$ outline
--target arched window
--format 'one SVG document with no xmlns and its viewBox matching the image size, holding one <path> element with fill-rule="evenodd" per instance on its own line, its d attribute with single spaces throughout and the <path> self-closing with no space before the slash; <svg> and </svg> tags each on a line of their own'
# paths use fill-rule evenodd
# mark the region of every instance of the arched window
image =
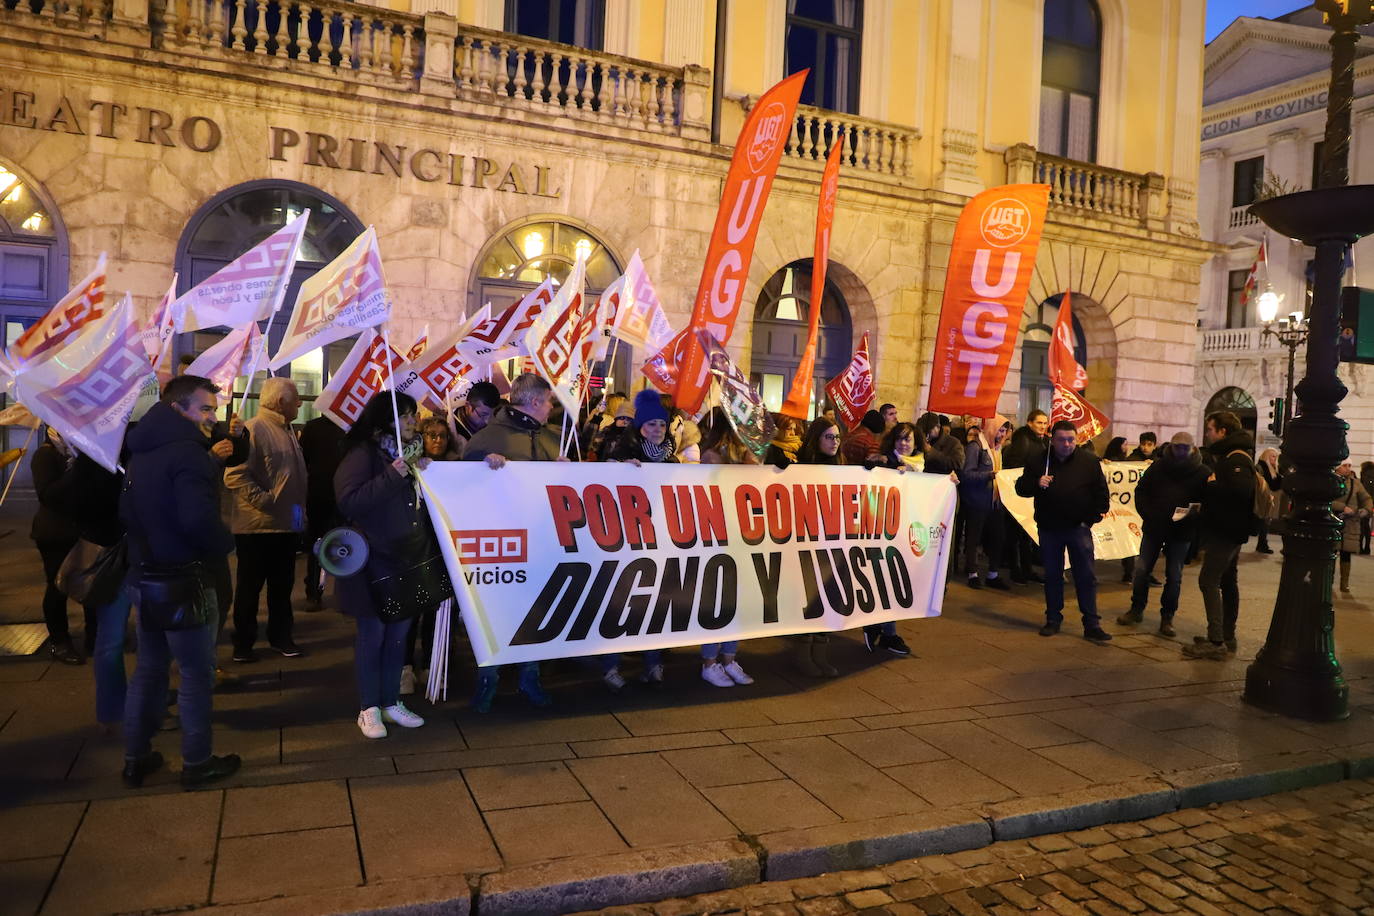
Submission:
<svg viewBox="0 0 1374 916">
<path fill-rule="evenodd" d="M 1022 342 L 1020 411 L 1023 418 L 1034 409 L 1050 411 L 1053 395 L 1053 386 L 1048 375 L 1048 351 L 1063 294 L 1057 294 L 1040 303 L 1028 316 L 1029 320 Z M 1087 367 L 1086 338 L 1076 314 L 1072 319 L 1074 339 L 1074 356 L 1080 365 Z M 1075 293 L 1075 302 L 1080 297 Z"/>
<path fill-rule="evenodd" d="M 759 389 L 768 408 L 774 411 L 779 410 L 790 388 L 807 341 L 809 325 L 812 259 L 795 260 L 777 272 L 765 283 L 757 301 L 753 326 L 750 371 L 752 383 Z M 820 326 L 813 379 L 812 406 L 807 418 L 815 417 L 826 405 L 825 384 L 843 370 L 852 356 L 852 328 L 849 310 L 843 295 L 828 275 L 821 306 Z"/>
<path fill-rule="evenodd" d="M 311 212 L 295 270 L 280 310 L 268 325 L 269 353 L 274 351 L 282 339 L 300 283 L 338 256 L 363 230 L 363 224 L 337 200 L 310 186 L 288 181 L 257 181 L 231 188 L 217 195 L 197 211 L 185 228 L 177 250 L 178 294 L 182 294 L 272 234 L 308 208 Z M 282 374 L 290 374 L 305 402 L 300 418 L 303 422 L 314 416 L 313 400 L 345 358 L 356 337 L 310 352 L 293 361 Z M 228 332 L 228 328 L 203 330 L 180 335 L 174 346 L 174 356 L 202 352 Z M 410 342 L 392 342 L 400 349 Z"/>
<path fill-rule="evenodd" d="M 1043 32 L 1039 148 L 1043 153 L 1092 163 L 1096 159 L 1102 28 L 1100 12 L 1094 0 L 1045 0 Z"/>
<path fill-rule="evenodd" d="M 1237 415 L 1244 429 L 1253 435 L 1257 429 L 1257 411 L 1254 399 L 1247 391 L 1238 387 L 1230 386 L 1218 390 L 1208 401 L 1203 414 L 1204 419 L 1212 413 L 1220 411 L 1228 411 Z"/>
<path fill-rule="evenodd" d="M 810 72 L 801 93 L 801 104 L 854 114 L 858 114 L 861 49 L 862 0 L 787 0 L 785 44 L 785 73 L 790 74 L 809 68 Z"/>
<path fill-rule="evenodd" d="M 580 254 L 586 258 L 586 291 L 589 296 L 597 296 L 622 273 L 622 264 L 606 245 L 588 231 L 570 223 L 546 219 L 534 219 L 507 229 L 489 243 L 480 256 L 478 273 L 474 280 L 468 313 L 472 313 L 486 303 L 491 304 L 493 314 L 497 314 L 517 302 L 548 277 L 557 285 L 565 281 Z M 624 389 L 633 381 L 631 348 L 620 342 L 614 346 L 614 361 L 598 364 L 592 375 L 603 379 L 609 390 Z"/>
</svg>

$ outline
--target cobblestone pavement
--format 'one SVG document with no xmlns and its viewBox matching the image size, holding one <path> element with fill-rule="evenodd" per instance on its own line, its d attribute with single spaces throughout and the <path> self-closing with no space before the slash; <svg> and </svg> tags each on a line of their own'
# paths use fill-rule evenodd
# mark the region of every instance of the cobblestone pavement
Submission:
<svg viewBox="0 0 1374 916">
<path fill-rule="evenodd" d="M 1121 916 L 1150 913 L 1250 916 L 1257 913 L 1339 916 L 1374 913 L 1374 779 L 1344 782 L 1257 799 L 1181 811 L 1148 820 L 1002 843 L 967 852 L 909 860 L 887 866 L 754 886 L 652 904 L 601 910 L 607 916 L 673 916 L 741 912 L 763 916 L 881 913 L 897 916 L 1042 913 L 1066 916 Z"/>
</svg>

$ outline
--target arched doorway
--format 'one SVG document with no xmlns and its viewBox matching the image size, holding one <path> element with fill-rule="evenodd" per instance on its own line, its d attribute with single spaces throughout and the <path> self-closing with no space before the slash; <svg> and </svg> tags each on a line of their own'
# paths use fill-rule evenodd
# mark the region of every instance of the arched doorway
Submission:
<svg viewBox="0 0 1374 916">
<path fill-rule="evenodd" d="M 566 220 L 545 217 L 525 220 L 504 229 L 486 245 L 478 260 L 479 268 L 471 283 L 468 314 L 489 302 L 495 315 L 517 302 L 548 278 L 558 285 L 565 281 L 579 256 L 586 259 L 586 295 L 596 297 L 622 273 L 622 262 L 606 244 L 590 231 Z M 595 365 L 592 379 L 602 379 L 607 390 L 627 390 L 634 378 L 631 347 L 619 342 L 614 346 L 613 358 Z"/>
<path fill-rule="evenodd" d="M 69 279 L 66 231 L 56 207 L 39 185 L 8 160 L 0 158 L 0 327 L 6 349 L 67 291 Z M 24 460 L 0 473 L 0 486 L 16 473 L 9 498 L 25 500 L 33 496 L 29 462 Z M 14 427 L 0 427 L 0 450 L 22 447 L 29 438 L 29 429 Z M 9 405 L 9 396 L 0 396 L 0 408 Z"/>
<path fill-rule="evenodd" d="M 1255 402 L 1252 396 L 1242 388 L 1231 386 L 1220 389 L 1208 400 L 1203 415 L 1203 420 L 1214 412 L 1227 411 L 1234 413 L 1240 420 L 1243 428 L 1253 436 L 1257 429 L 1257 411 Z"/>
<path fill-rule="evenodd" d="M 268 327 L 269 352 L 274 352 L 282 338 L 300 284 L 339 255 L 364 229 L 362 222 L 339 201 L 311 186 L 289 181 L 264 180 L 246 183 L 219 193 L 191 216 L 177 249 L 177 293 L 181 295 L 307 210 L 311 213 L 296 266 L 280 311 L 272 319 Z M 345 358 L 356 337 L 310 352 L 291 362 L 281 374 L 290 376 L 296 383 L 304 402 L 300 419 L 304 421 L 314 417 L 313 400 Z M 179 335 L 173 346 L 174 358 L 186 353 L 201 353 L 228 332 L 229 328 L 213 328 Z M 255 412 L 255 400 L 244 410 L 247 415 Z"/>
<path fill-rule="evenodd" d="M 1027 314 L 1028 323 L 1022 337 L 1020 417 L 1024 418 L 1032 411 L 1038 409 L 1049 413 L 1053 397 L 1053 385 L 1049 378 L 1048 350 L 1063 293 L 1047 298 Z M 1088 366 L 1086 337 L 1076 314 L 1072 320 L 1075 359 L 1083 366 Z"/>
<path fill-rule="evenodd" d="M 750 370 L 751 381 L 761 393 L 768 410 L 779 411 L 790 388 L 808 338 L 812 273 L 812 258 L 793 261 L 778 271 L 764 284 L 757 301 L 753 325 Z M 828 272 L 823 295 L 809 419 L 824 409 L 827 399 L 824 385 L 843 370 L 852 356 L 852 322 L 846 300 Z"/>
</svg>

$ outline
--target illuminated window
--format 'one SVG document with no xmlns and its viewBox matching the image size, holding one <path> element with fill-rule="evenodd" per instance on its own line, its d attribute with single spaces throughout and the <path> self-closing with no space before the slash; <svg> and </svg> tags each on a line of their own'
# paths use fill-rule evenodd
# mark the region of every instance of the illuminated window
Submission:
<svg viewBox="0 0 1374 916">
<path fill-rule="evenodd" d="M 764 284 L 755 308 L 750 366 L 751 378 L 770 410 L 778 411 L 790 388 L 809 333 L 812 259 L 800 259 L 779 270 Z M 824 409 L 826 403 L 825 384 L 843 370 L 853 355 L 853 338 L 849 310 L 844 297 L 834 280 L 836 267 L 832 262 L 822 299 L 816 361 L 814 368 L 810 419 Z"/>
<path fill-rule="evenodd" d="M 1095 161 L 1101 54 L 1101 15 L 1094 0 L 1046 0 L 1044 10 L 1039 149 L 1048 154 L 1088 162 Z"/>
</svg>

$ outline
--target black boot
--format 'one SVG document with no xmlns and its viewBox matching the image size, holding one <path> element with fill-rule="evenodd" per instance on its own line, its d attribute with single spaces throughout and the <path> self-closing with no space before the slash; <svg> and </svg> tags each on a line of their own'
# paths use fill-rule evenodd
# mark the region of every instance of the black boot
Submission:
<svg viewBox="0 0 1374 916">
<path fill-rule="evenodd" d="M 122 781 L 127 788 L 140 788 L 146 776 L 156 771 L 162 767 L 164 760 L 160 752 L 152 751 L 137 758 L 126 758 L 125 765 L 122 772 Z"/>
<path fill-rule="evenodd" d="M 238 755 L 229 754 L 221 756 L 211 756 L 208 760 L 193 766 L 184 766 L 181 775 L 181 783 L 184 789 L 193 789 L 230 776 L 240 769 L 241 761 Z"/>
</svg>

